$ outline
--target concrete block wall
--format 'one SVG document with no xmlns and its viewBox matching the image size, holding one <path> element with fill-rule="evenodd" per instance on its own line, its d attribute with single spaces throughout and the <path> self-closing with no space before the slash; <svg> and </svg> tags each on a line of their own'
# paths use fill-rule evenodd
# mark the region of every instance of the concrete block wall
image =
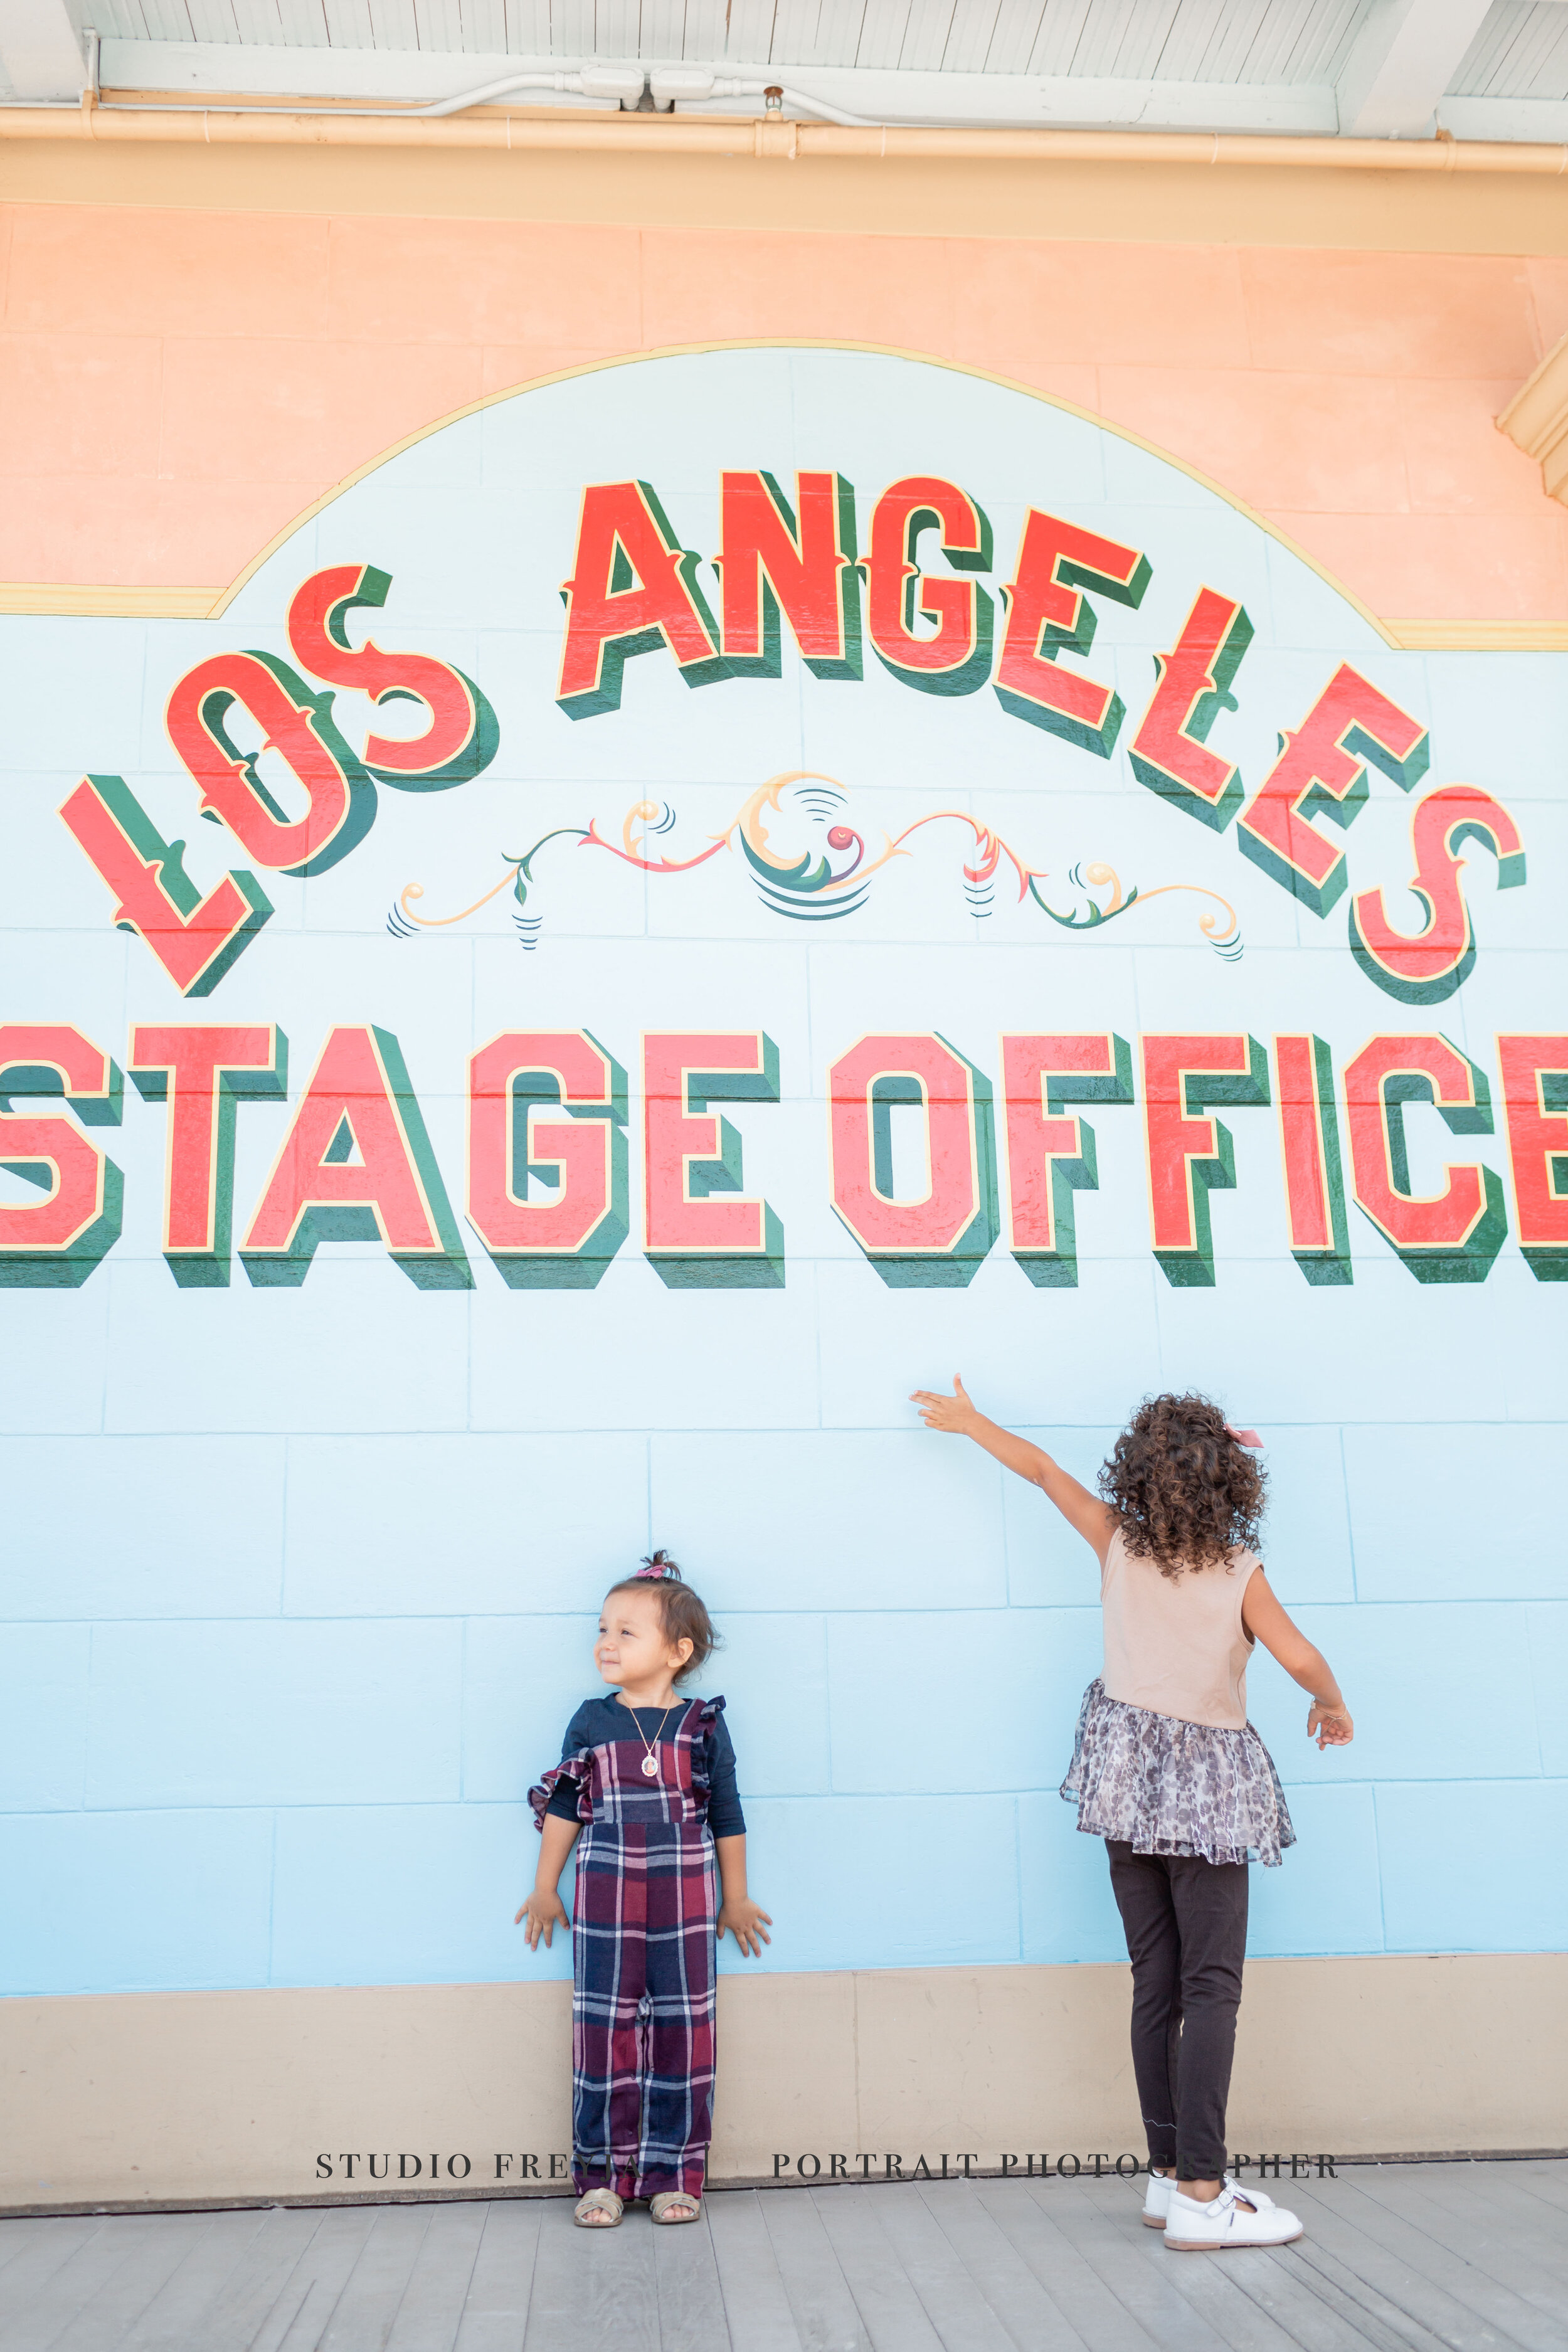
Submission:
<svg viewBox="0 0 1568 2352">
<path fill-rule="evenodd" d="M 673 1548 L 712 1603 L 727 1644 L 702 1684 L 726 1692 L 750 1822 L 755 1885 L 777 1918 L 769 1969 L 1114 1959 L 1122 1950 L 1100 1848 L 1057 1797 L 1079 1696 L 1100 1657 L 1093 1559 L 1042 1501 L 976 1454 L 907 1430 L 762 1433 L 135 1439 L 111 1434 L 9 1441 L 5 1483 L 18 1496 L 3 1680 L 7 1814 L 0 1836 L 6 1881 L 31 1896 L 6 1908 L 5 1990 L 33 1993 L 233 1986 L 458 1982 L 563 1973 L 564 1952 L 530 1961 L 510 1923 L 533 1863 L 524 1793 L 595 1679 L 589 1654 L 601 1586 L 656 1541 Z M 1359 1718 L 1353 1748 L 1321 1755 L 1304 1739 L 1305 1700 L 1264 1655 L 1250 1669 L 1252 1715 L 1279 1763 L 1300 1840 L 1279 1872 L 1255 1871 L 1252 1949 L 1261 1954 L 1535 1950 L 1561 1944 L 1561 1885 L 1543 1863 L 1568 1831 L 1568 1760 L 1557 1706 L 1568 1627 L 1543 1476 L 1556 1427 L 1271 1426 L 1273 1506 L 1266 1558 L 1285 1603 L 1333 1663 Z M 1030 1433 L 1087 1478 L 1112 1433 L 1067 1426 Z M 1386 1497 L 1392 1465 L 1417 1503 L 1400 1527 Z M 116 1501 L 107 1523 L 89 1512 L 101 1481 Z M 66 1496 L 81 1530 L 74 1546 L 58 1525 Z"/>
<path fill-rule="evenodd" d="M 410 596 L 421 639 L 471 670 L 503 706 L 503 753 L 492 776 L 440 801 L 384 794 L 377 834 L 335 875 L 276 884 L 280 914 L 213 1002 L 213 1017 L 278 1020 L 290 1033 L 297 1094 L 331 1022 L 386 1021 L 459 1203 L 468 1054 L 506 1025 L 587 1026 L 636 1071 L 638 1029 L 764 1025 L 780 1049 L 782 1099 L 737 1111 L 749 1183 L 780 1207 L 789 1278 L 781 1291 L 668 1290 L 637 1233 L 593 1292 L 507 1291 L 470 1234 L 471 1291 L 416 1293 L 374 1244 L 324 1244 L 302 1288 L 182 1290 L 157 1246 L 165 1114 L 128 1097 L 126 1233 L 79 1288 L 0 1290 L 0 1988 L 20 1996 L 481 1984 L 562 1977 L 562 1949 L 529 1959 L 510 1926 L 533 1864 L 523 1794 L 594 1683 L 588 1651 L 604 1586 L 654 1542 L 668 1546 L 712 1604 L 727 1640 L 706 1686 L 726 1692 L 751 1826 L 753 1886 L 776 1918 L 762 1975 L 1118 1959 L 1122 1949 L 1095 1842 L 1055 1794 L 1098 1656 L 1093 1563 L 1044 1504 L 976 1453 L 925 1434 L 907 1393 L 961 1370 L 985 1406 L 1091 1477 L 1121 1419 L 1144 1390 L 1192 1382 L 1267 1444 L 1274 1503 L 1265 1557 L 1288 1606 L 1333 1662 L 1359 1719 L 1350 1751 L 1320 1756 L 1304 1739 L 1305 1700 L 1261 1657 L 1253 1714 L 1286 1781 L 1300 1843 L 1253 1874 L 1259 1957 L 1539 1953 L 1566 1937 L 1568 1572 L 1556 1488 L 1568 1419 L 1563 1293 L 1535 1278 L 1511 1234 L 1482 1284 L 1425 1286 L 1355 1219 L 1353 1290 L 1310 1290 L 1284 1246 L 1274 1112 L 1235 1113 L 1237 1186 L 1215 1197 L 1213 1290 L 1172 1288 L 1148 1246 L 1142 1114 L 1108 1107 L 1100 1122 L 1100 1191 L 1081 1198 L 1079 1287 L 1037 1292 L 999 1244 L 967 1288 L 886 1287 L 834 1215 L 824 1179 L 828 1061 L 869 1027 L 940 1029 L 991 1075 L 998 1029 L 1323 1026 L 1340 1066 L 1373 1029 L 1442 1029 L 1487 1072 L 1497 1029 L 1560 1027 L 1568 660 L 1546 651 L 1393 649 L 1365 615 L 1252 519 L 1181 469 L 1078 418 L 967 375 L 902 370 L 883 403 L 822 388 L 844 354 L 716 353 L 708 412 L 668 390 L 677 380 L 622 368 L 515 404 L 554 400 L 540 440 L 503 404 L 429 437 L 299 530 L 219 622 L 15 615 L 0 621 L 0 700 L 7 714 L 0 1018 L 76 1022 L 121 1058 L 132 1019 L 193 1018 L 110 908 L 54 813 L 86 768 L 133 778 L 205 879 L 223 861 L 172 761 L 162 719 L 170 683 L 206 651 L 255 642 L 281 650 L 281 614 L 300 579 L 331 561 L 385 560 Z M 1055 496 L 1159 539 L 1158 590 L 1142 617 L 1105 607 L 1095 651 L 1135 715 L 1201 577 L 1246 592 L 1260 635 L 1235 726 L 1251 779 L 1338 660 L 1353 658 L 1431 726 L 1435 782 L 1466 778 L 1507 798 L 1529 839 L 1530 886 L 1503 898 L 1471 867 L 1481 953 L 1441 1013 L 1393 1004 L 1323 925 L 1131 777 L 1122 756 L 1090 772 L 1002 718 L 876 676 L 691 694 L 656 661 L 614 722 L 566 728 L 552 705 L 560 606 L 580 486 L 647 465 L 710 532 L 715 416 L 736 464 L 843 464 L 872 497 L 896 461 L 990 466 L 1016 512 Z M 8 325 L 60 347 L 10 357 L 83 383 L 126 356 L 76 344 L 94 284 L 131 338 L 193 336 L 157 392 L 150 359 L 100 540 L 83 520 L 56 542 L 79 581 L 116 576 L 155 545 L 150 581 L 218 580 L 283 516 L 368 452 L 541 364 L 599 356 L 570 346 L 572 290 L 613 247 L 651 341 L 747 330 L 712 289 L 715 252 L 528 229 L 489 240 L 514 267 L 554 254 L 551 332 L 516 341 L 437 308 L 424 373 L 385 306 L 456 285 L 450 236 L 407 225 L 298 225 L 275 248 L 253 225 L 181 221 L 158 291 L 94 257 L 68 221 L 13 223 Z M 1476 582 L 1508 572 L 1527 620 L 1556 612 L 1564 518 L 1480 434 L 1477 384 L 1529 370 L 1562 299 L 1564 264 L 1155 254 L 1224 316 L 1226 383 L 1252 423 L 1228 488 L 1407 610 L 1471 613 Z M 947 803 L 1045 845 L 1058 875 L 1110 841 L 1130 881 L 1229 891 L 1242 908 L 1247 960 L 1218 964 L 1181 900 L 1099 934 L 986 930 L 954 865 L 909 859 L 857 928 L 804 935 L 744 898 L 724 864 L 678 887 L 565 864 L 551 880 L 547 936 L 525 959 L 500 913 L 415 944 L 388 939 L 386 913 L 408 880 L 463 900 L 490 880 L 515 826 L 592 814 L 612 826 L 642 794 L 704 840 L 764 777 L 796 764 L 851 775 L 878 834 Z M 1199 426 L 1235 414 L 1162 310 L 1146 370 L 1127 356 L 1128 290 L 1154 282 L 1080 255 L 1027 257 L 1036 319 L 1064 269 L 1087 358 L 1018 326 L 994 256 L 822 242 L 792 248 L 792 321 L 913 345 L 933 285 L 951 357 L 1112 414 L 1223 472 Z M 1381 782 L 1352 836 L 1357 886 L 1409 873 L 1409 801 Z M 1489 1136 L 1411 1110 L 1412 1154 L 1426 1185 L 1454 1160 L 1483 1161 L 1507 1187 L 1500 1116 Z M 57 432 L 37 496 L 68 515 L 86 493 L 73 405 L 41 398 L 29 430 Z M 1321 474 L 1317 417 L 1364 393 L 1376 480 Z M 362 341 L 328 351 L 324 312 L 278 308 L 294 254 L 321 297 L 330 263 L 349 278 Z M 237 1221 L 258 1198 L 287 1113 L 242 1108 Z M 212 326 L 228 267 L 262 304 L 251 361 Z M 1448 289 L 1451 336 L 1402 374 L 1396 326 Z M 1464 480 L 1436 466 L 1464 344 Z M 366 350 L 379 353 L 377 423 L 355 419 Z M 804 385 L 831 447 L 790 439 Z M 827 315 L 876 278 L 876 322 Z"/>
</svg>

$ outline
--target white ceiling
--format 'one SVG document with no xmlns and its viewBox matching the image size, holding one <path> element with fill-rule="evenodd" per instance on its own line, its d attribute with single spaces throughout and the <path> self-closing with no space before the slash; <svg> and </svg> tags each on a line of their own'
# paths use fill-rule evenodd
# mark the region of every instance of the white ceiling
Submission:
<svg viewBox="0 0 1568 2352">
<path fill-rule="evenodd" d="M 563 69 L 600 59 L 657 67 L 683 60 L 742 79 L 778 79 L 791 90 L 785 111 L 809 113 L 813 99 L 871 120 L 1047 123 L 1419 137 L 1445 129 L 1462 138 L 1568 140 L 1568 6 L 1563 0 L 0 0 L 0 99 L 12 102 L 74 97 L 89 30 L 101 37 L 100 81 L 110 90 L 380 100 L 441 100 L 528 67 Z M 756 93 L 709 101 L 727 113 L 761 110 Z M 531 91 L 519 103 L 583 102 Z"/>
<path fill-rule="evenodd" d="M 1568 99 L 1568 7 L 1529 0 L 1496 0 L 1458 69 L 1451 85 L 1456 94 L 1470 98 L 1563 101 Z"/>
<path fill-rule="evenodd" d="M 1331 75 L 1371 0 L 74 0 L 71 16 L 108 37 L 533 57 L 737 60 L 787 66 L 1035 75 L 1145 76 L 1219 80 L 1293 81 Z"/>
</svg>

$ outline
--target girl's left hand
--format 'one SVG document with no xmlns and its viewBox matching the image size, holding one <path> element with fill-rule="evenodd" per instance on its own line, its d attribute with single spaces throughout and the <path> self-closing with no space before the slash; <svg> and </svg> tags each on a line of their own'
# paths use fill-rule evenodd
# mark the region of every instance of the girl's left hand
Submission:
<svg viewBox="0 0 1568 2352">
<path fill-rule="evenodd" d="M 732 1934 L 742 1952 L 750 1957 L 761 1957 L 761 1946 L 772 1943 L 764 1929 L 773 1924 L 771 1915 L 766 1914 L 754 1900 L 746 1897 L 723 1903 L 718 1914 L 717 1936 L 721 1938 L 727 1930 Z"/>
<path fill-rule="evenodd" d="M 1353 1737 L 1353 1723 L 1347 1709 L 1330 1709 L 1315 1702 L 1310 1710 L 1308 1724 L 1308 1738 L 1315 1738 L 1321 1750 L 1329 1745 L 1349 1744 Z"/>
</svg>

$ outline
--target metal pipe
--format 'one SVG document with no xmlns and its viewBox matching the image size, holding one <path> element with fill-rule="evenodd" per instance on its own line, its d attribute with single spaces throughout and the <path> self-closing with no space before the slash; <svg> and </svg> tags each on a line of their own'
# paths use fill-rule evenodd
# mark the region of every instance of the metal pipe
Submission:
<svg viewBox="0 0 1568 2352">
<path fill-rule="evenodd" d="M 649 83 L 656 104 L 672 104 L 745 97 L 763 97 L 768 113 L 780 113 L 784 105 L 842 126 L 859 128 L 879 127 L 869 118 L 851 113 L 773 79 L 721 77 L 698 67 L 677 66 L 655 68 L 650 71 Z"/>
<path fill-rule="evenodd" d="M 90 110 L 37 107 L 0 108 L 0 138 L 227 144 L 419 145 L 543 151 L 788 158 L 1127 163 L 1421 173 L 1559 176 L 1568 170 L 1568 145 L 1519 142 L 1363 139 L 1310 136 L 1030 129 L 1001 130 L 844 125 L 771 119 L 726 120 L 647 112 L 521 118 L 500 111 L 433 119 L 406 110 L 267 109 L 185 105 L 143 109 L 111 100 Z"/>
<path fill-rule="evenodd" d="M 646 88 L 647 76 L 640 68 L 590 65 L 570 70 L 520 72 L 426 104 L 385 107 L 282 105 L 231 99 L 220 110 L 226 113 L 266 116 L 279 113 L 329 119 L 346 114 L 371 120 L 435 120 L 489 104 L 509 95 L 537 89 L 636 104 Z M 199 110 L 194 101 L 172 110 L 166 100 L 103 100 L 99 86 L 100 36 L 95 32 L 87 35 L 89 46 L 87 79 L 79 103 L 83 110 L 100 110 L 113 113 L 157 113 Z M 42 105 L 49 109 L 77 105 L 77 100 L 0 101 L 0 113 Z"/>
<path fill-rule="evenodd" d="M 491 103 L 507 95 L 533 89 L 607 99 L 613 97 L 619 102 L 636 104 L 646 88 L 647 75 L 639 69 L 584 67 L 564 73 L 523 72 L 428 104 L 405 110 L 417 119 L 441 119 L 477 106 Z"/>
</svg>

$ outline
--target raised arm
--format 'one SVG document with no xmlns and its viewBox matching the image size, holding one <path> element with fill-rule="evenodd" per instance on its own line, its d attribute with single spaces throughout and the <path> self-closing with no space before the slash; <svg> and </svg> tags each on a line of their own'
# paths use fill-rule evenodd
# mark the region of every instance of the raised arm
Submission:
<svg viewBox="0 0 1568 2352">
<path fill-rule="evenodd" d="M 1242 1621 L 1247 1632 L 1264 1645 L 1289 1674 L 1312 1697 L 1308 1721 L 1308 1738 L 1316 1738 L 1320 1749 L 1331 1744 L 1348 1744 L 1353 1737 L 1353 1725 L 1336 1681 L 1321 1654 L 1294 1624 L 1259 1570 L 1249 1577 L 1242 1600 Z"/>
<path fill-rule="evenodd" d="M 1041 1490 L 1095 1551 L 1102 1565 L 1118 1522 L 1116 1514 L 1040 1447 L 990 1421 L 973 1404 L 958 1375 L 954 1375 L 952 1397 L 928 1391 L 915 1391 L 912 1397 L 928 1429 L 969 1437 L 1009 1469 Z"/>
</svg>

